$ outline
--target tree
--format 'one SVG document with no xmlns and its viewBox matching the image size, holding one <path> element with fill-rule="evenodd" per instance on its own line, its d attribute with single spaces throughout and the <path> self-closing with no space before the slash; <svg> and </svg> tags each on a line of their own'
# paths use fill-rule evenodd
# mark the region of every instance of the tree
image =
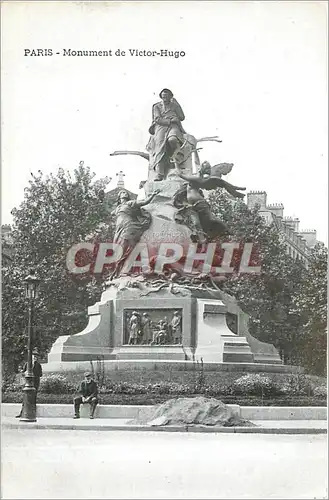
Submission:
<svg viewBox="0 0 329 500">
<path fill-rule="evenodd" d="M 303 313 L 306 319 L 301 330 L 303 339 L 302 360 L 303 364 L 312 372 L 319 375 L 325 375 L 326 371 L 327 345 L 327 280 L 328 258 L 328 249 L 321 243 L 317 243 L 311 252 L 309 269 L 303 287 L 303 292 L 297 299 L 298 301 L 297 306 Z"/>
<path fill-rule="evenodd" d="M 25 354 L 26 339 L 27 307 L 24 296 L 24 279 L 30 268 L 35 268 L 41 280 L 39 297 L 36 303 L 36 322 L 35 343 L 44 355 L 58 336 L 79 332 L 85 325 L 87 320 L 87 307 L 99 300 L 105 275 L 96 279 L 89 275 L 73 276 L 68 273 L 66 267 L 66 257 L 68 249 L 75 243 L 99 237 L 110 237 L 111 223 L 98 234 L 97 229 L 102 222 L 109 221 L 109 208 L 104 201 L 104 190 L 109 182 L 108 178 L 95 181 L 90 169 L 81 162 L 79 166 L 72 174 L 59 168 L 57 175 L 44 176 L 41 171 L 32 175 L 29 185 L 25 190 L 24 199 L 19 208 L 12 211 L 14 218 L 12 264 L 2 269 L 3 297 L 3 360 L 9 370 L 17 369 Z"/>
<path fill-rule="evenodd" d="M 251 210 L 241 201 L 234 201 L 218 189 L 209 199 L 213 213 L 227 224 L 232 240 L 243 243 L 252 242 L 257 251 L 261 270 L 259 274 L 245 274 L 233 273 L 223 285 L 224 291 L 235 295 L 242 309 L 250 315 L 250 333 L 262 341 L 273 343 L 284 357 L 285 362 L 294 363 L 298 362 L 303 344 L 303 337 L 302 328 L 307 320 L 308 314 L 306 309 L 300 307 L 298 302 L 303 292 L 307 278 L 310 274 L 300 261 L 294 261 L 286 252 L 284 239 L 278 227 L 274 224 L 270 225 L 258 214 L 258 206 Z"/>
</svg>

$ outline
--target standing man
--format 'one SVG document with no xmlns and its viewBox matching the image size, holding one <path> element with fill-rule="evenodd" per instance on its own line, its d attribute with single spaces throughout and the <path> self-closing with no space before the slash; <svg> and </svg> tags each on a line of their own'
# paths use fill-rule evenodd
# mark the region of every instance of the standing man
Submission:
<svg viewBox="0 0 329 500">
<path fill-rule="evenodd" d="M 42 367 L 39 361 L 39 356 L 38 351 L 35 350 L 32 355 L 32 362 L 33 384 L 35 388 L 36 392 L 36 398 L 37 396 L 38 391 L 40 384 L 40 379 L 42 376 Z M 15 417 L 19 419 L 22 415 L 23 407 L 23 405 L 22 405 L 20 413 Z M 23 375 L 27 370 L 27 363 L 25 363 L 25 364 L 22 371 Z"/>
<path fill-rule="evenodd" d="M 33 367 L 32 369 L 34 377 L 34 386 L 36 390 L 36 395 L 38 391 L 40 384 L 40 379 L 42 376 L 42 367 L 39 361 L 39 355 L 37 351 L 34 351 L 33 355 L 32 356 Z M 24 373 L 27 369 L 27 362 L 25 366 Z"/>
<path fill-rule="evenodd" d="M 143 337 L 142 338 L 144 344 L 150 344 L 152 340 L 152 336 L 151 321 L 148 313 L 144 312 L 141 319 Z"/>
<path fill-rule="evenodd" d="M 90 404 L 90 419 L 93 419 L 96 407 L 98 403 L 98 390 L 96 382 L 92 378 L 92 374 L 89 372 L 84 373 L 85 379 L 81 382 L 79 390 L 79 395 L 74 398 L 74 409 L 75 413 L 74 418 L 76 419 L 80 418 L 80 405 L 88 403 Z"/>
<path fill-rule="evenodd" d="M 179 311 L 175 311 L 171 322 L 172 336 L 174 344 L 178 344 L 181 343 L 182 330 L 181 329 L 181 316 Z"/>
</svg>

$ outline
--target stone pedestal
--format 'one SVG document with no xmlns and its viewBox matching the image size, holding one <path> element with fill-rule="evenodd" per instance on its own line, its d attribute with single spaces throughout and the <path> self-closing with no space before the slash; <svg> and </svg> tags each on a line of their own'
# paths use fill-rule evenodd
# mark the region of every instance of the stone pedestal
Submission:
<svg viewBox="0 0 329 500">
<path fill-rule="evenodd" d="M 119 286 L 111 286 L 103 293 L 101 301 L 88 309 L 89 323 L 83 331 L 77 334 L 59 337 L 53 346 L 48 356 L 48 363 L 77 362 L 101 359 L 106 360 L 141 360 L 188 361 L 198 361 L 202 358 L 205 363 L 282 363 L 274 346 L 257 341 L 249 334 L 246 323 L 238 322 L 238 331 L 234 332 L 228 327 L 227 313 L 239 315 L 244 314 L 237 305 L 235 299 L 219 292 L 221 297 L 217 299 L 201 297 L 187 289 L 176 285 L 172 291 L 167 287 L 160 290 L 156 289 L 150 293 L 150 288 L 138 284 L 138 280 L 132 283 L 128 277 L 119 279 Z M 134 311 L 141 316 L 146 313 L 155 325 L 164 320 L 170 323 L 176 311 L 181 319 L 180 337 L 159 344 L 151 337 L 146 341 L 140 336 L 136 343 L 132 342 L 129 322 Z"/>
<path fill-rule="evenodd" d="M 119 290 L 114 287 L 111 287 L 103 293 L 101 301 L 88 309 L 89 323 L 83 331 L 75 335 L 59 337 L 53 346 L 48 356 L 48 363 L 57 363 L 63 361 L 83 361 L 100 359 L 148 359 L 183 360 L 192 359 L 195 342 L 195 300 L 188 291 L 184 296 L 176 296 L 167 290 L 161 290 L 149 296 L 144 296 L 139 288 L 124 288 Z M 128 321 L 135 310 L 140 315 L 147 313 L 154 322 L 166 319 L 169 324 L 175 312 L 179 314 L 181 321 L 180 337 L 172 341 L 168 340 L 163 344 L 152 342 L 152 336 L 146 345 L 143 338 L 139 338 L 137 344 L 130 344 L 131 340 Z"/>
<path fill-rule="evenodd" d="M 187 353 L 182 345 L 172 346 L 159 346 L 153 345 L 147 346 L 141 345 L 139 346 L 122 346 L 114 350 L 115 355 L 117 360 L 127 360 L 131 359 L 138 360 L 138 359 L 143 360 L 179 360 L 184 361 L 189 359 Z"/>
<path fill-rule="evenodd" d="M 103 302 L 100 302 L 88 308 L 89 322 L 85 329 L 81 332 L 74 335 L 64 336 L 60 336 L 53 345 L 48 357 L 48 363 L 66 361 L 87 361 L 91 359 L 96 359 L 100 357 L 103 359 L 116 359 L 112 353 L 113 337 L 113 329 L 114 301 L 110 299 Z"/>
<path fill-rule="evenodd" d="M 233 334 L 228 328 L 226 318 L 227 308 L 223 301 L 219 300 L 197 299 L 197 345 L 195 353 L 195 359 L 198 360 L 202 358 L 204 362 L 229 362 L 252 363 L 254 360 L 250 347 L 245 337 Z"/>
<path fill-rule="evenodd" d="M 260 341 L 251 335 L 248 328 L 249 316 L 238 306 L 237 301 L 234 296 L 229 295 L 223 292 L 220 292 L 220 297 L 226 305 L 228 313 L 236 317 L 236 329 L 233 333 L 237 334 L 239 337 L 244 338 L 249 345 L 253 355 L 253 360 L 255 363 L 276 364 L 283 364 L 278 351 L 272 344 Z M 226 349 L 227 353 L 224 357 L 224 361 L 230 361 L 230 347 L 228 344 Z"/>
</svg>

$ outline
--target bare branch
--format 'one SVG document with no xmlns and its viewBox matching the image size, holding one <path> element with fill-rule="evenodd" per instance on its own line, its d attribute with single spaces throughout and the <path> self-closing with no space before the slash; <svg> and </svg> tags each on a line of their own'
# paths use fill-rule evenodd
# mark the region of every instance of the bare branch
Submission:
<svg viewBox="0 0 329 500">
<path fill-rule="evenodd" d="M 205 137 L 198 139 L 197 138 L 197 142 L 206 142 L 211 141 L 220 143 L 223 141 L 221 140 L 220 140 L 218 136 L 214 136 L 210 137 Z"/>
<path fill-rule="evenodd" d="M 140 156 L 145 159 L 149 161 L 149 154 L 144 152 L 138 151 L 130 151 L 124 150 L 122 151 L 116 151 L 110 154 L 110 156 L 123 155 L 135 155 Z"/>
</svg>

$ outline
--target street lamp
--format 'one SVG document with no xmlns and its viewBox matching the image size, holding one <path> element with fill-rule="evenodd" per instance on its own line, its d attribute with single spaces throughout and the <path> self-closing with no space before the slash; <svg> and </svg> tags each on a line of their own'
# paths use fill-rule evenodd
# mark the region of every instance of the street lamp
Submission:
<svg viewBox="0 0 329 500">
<path fill-rule="evenodd" d="M 36 422 L 36 390 L 33 383 L 34 378 L 32 365 L 33 333 L 33 324 L 34 302 L 37 296 L 38 286 L 40 281 L 36 276 L 34 270 L 31 270 L 29 275 L 25 279 L 25 285 L 26 297 L 29 302 L 28 331 L 28 347 L 27 368 L 25 374 L 25 385 L 23 389 L 23 403 L 22 414 L 20 420 L 28 422 Z"/>
</svg>

